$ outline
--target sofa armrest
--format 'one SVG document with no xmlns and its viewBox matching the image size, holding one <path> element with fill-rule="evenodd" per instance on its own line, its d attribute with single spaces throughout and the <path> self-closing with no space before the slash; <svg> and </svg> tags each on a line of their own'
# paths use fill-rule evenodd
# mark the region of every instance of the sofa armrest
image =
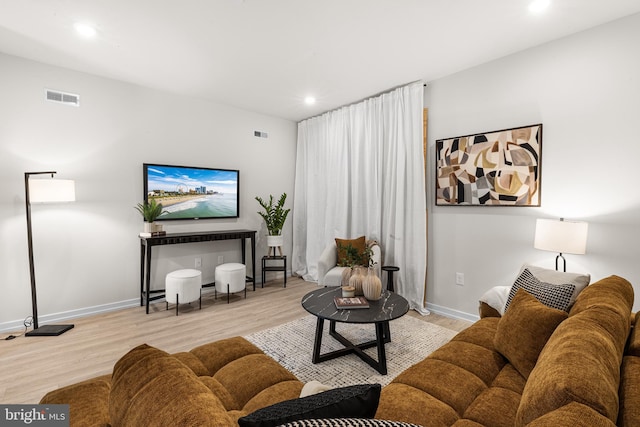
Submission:
<svg viewBox="0 0 640 427">
<path fill-rule="evenodd" d="M 49 392 L 40 400 L 39 404 L 68 404 L 70 409 L 70 417 L 73 421 L 73 426 L 84 427 L 110 427 L 109 406 L 109 398 L 111 387 L 111 375 L 106 375 L 67 386 Z"/>
<path fill-rule="evenodd" d="M 337 247 L 335 242 L 328 245 L 327 246 L 322 253 L 318 261 L 317 269 L 318 271 L 318 284 L 323 286 L 325 276 L 332 268 L 336 267 L 337 263 Z"/>
<path fill-rule="evenodd" d="M 480 318 L 491 317 L 495 317 L 499 318 L 502 317 L 499 311 L 494 308 L 488 304 L 482 301 L 480 301 L 478 310 Z"/>
<path fill-rule="evenodd" d="M 494 286 L 487 291 L 479 298 L 480 304 L 480 317 L 501 317 L 504 313 L 504 309 L 512 286 Z M 482 315 L 484 310 L 486 315 Z"/>
</svg>

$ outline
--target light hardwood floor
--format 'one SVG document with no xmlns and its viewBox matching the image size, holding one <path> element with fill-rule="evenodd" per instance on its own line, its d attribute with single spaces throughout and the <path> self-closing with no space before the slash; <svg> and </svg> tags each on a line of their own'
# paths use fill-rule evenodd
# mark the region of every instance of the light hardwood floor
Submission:
<svg viewBox="0 0 640 427">
<path fill-rule="evenodd" d="M 0 340 L 0 403 L 36 404 L 47 391 L 96 376 L 110 373 L 116 361 L 131 348 L 143 343 L 158 347 L 170 353 L 189 350 L 194 347 L 213 341 L 238 335 L 242 336 L 300 318 L 308 314 L 300 305 L 301 296 L 318 287 L 315 283 L 306 282 L 298 278 L 288 278 L 287 288 L 282 288 L 282 280 L 271 281 L 254 292 L 248 289 L 246 301 L 240 293 L 232 297 L 229 305 L 224 295 L 215 300 L 212 292 L 203 294 L 202 311 L 198 310 L 198 304 L 181 305 L 179 316 L 175 317 L 175 309 L 166 310 L 164 301 L 152 304 L 150 314 L 146 315 L 142 306 L 74 320 L 75 328 L 58 337 L 30 337 L 20 336 L 12 340 Z M 411 310 L 408 315 L 458 331 L 468 327 L 471 323 L 433 314 L 424 317 Z"/>
</svg>

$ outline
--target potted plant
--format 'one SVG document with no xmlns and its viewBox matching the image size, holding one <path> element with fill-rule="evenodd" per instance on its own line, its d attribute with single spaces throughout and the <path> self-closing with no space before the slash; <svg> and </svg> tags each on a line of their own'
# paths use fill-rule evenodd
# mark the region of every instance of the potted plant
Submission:
<svg viewBox="0 0 640 427">
<path fill-rule="evenodd" d="M 278 202 L 274 204 L 274 200 L 273 195 L 270 195 L 268 202 L 257 196 L 255 198 L 263 209 L 263 211 L 256 212 L 264 219 L 268 231 L 267 244 L 270 247 L 278 247 L 281 255 L 283 242 L 282 230 L 290 209 L 284 209 L 284 204 L 286 200 L 287 194 L 283 193 L 278 200 Z"/>
<path fill-rule="evenodd" d="M 144 232 L 152 232 L 161 231 L 161 225 L 154 224 L 154 221 L 161 215 L 168 211 L 163 210 L 163 206 L 161 203 L 157 203 L 155 199 L 151 198 L 150 200 L 143 203 L 138 203 L 135 209 L 142 215 L 145 222 L 144 228 Z"/>
<path fill-rule="evenodd" d="M 345 256 L 341 260 L 338 265 L 342 267 L 350 267 L 361 266 L 367 268 L 373 266 L 374 263 L 371 258 L 373 252 L 370 246 L 366 245 L 362 252 L 359 252 L 357 248 L 350 243 L 346 245 L 338 244 L 337 247 L 339 251 L 344 251 Z"/>
<path fill-rule="evenodd" d="M 363 295 L 363 290 L 362 286 L 365 276 L 363 271 L 375 264 L 371 259 L 372 253 L 372 248 L 367 244 L 362 252 L 361 252 L 350 243 L 346 245 L 338 244 L 337 247 L 338 251 L 344 253 L 344 255 L 337 264 L 341 267 L 347 267 L 342 271 L 341 284 L 343 286 L 354 286 L 356 295 Z"/>
</svg>

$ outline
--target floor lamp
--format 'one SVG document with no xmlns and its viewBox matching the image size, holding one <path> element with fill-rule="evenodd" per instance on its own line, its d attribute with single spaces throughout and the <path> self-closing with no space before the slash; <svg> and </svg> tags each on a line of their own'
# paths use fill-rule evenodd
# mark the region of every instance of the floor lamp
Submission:
<svg viewBox="0 0 640 427">
<path fill-rule="evenodd" d="M 588 223 L 575 221 L 565 221 L 562 217 L 560 220 L 544 219 L 537 219 L 535 233 L 534 248 L 558 253 L 556 260 L 556 271 L 558 271 L 558 263 L 561 258 L 563 262 L 563 271 L 566 272 L 566 261 L 562 253 L 579 254 L 585 254 L 588 228 Z"/>
<path fill-rule="evenodd" d="M 73 328 L 74 324 L 54 325 L 44 325 L 40 327 L 38 323 L 36 287 L 34 268 L 31 216 L 31 203 L 45 203 L 66 202 L 75 201 L 75 186 L 74 181 L 53 179 L 54 175 L 58 172 L 52 171 L 44 172 L 25 172 L 25 193 L 29 260 L 32 302 L 32 312 L 34 329 L 24 335 L 29 336 L 57 336 Z M 34 175 L 51 175 L 51 179 L 29 179 Z"/>
</svg>

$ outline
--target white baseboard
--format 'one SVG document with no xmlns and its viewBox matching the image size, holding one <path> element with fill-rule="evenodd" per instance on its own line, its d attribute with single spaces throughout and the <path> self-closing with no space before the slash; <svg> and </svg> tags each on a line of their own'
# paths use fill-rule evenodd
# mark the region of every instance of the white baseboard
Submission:
<svg viewBox="0 0 640 427">
<path fill-rule="evenodd" d="M 427 303 L 427 308 L 434 313 L 453 318 L 467 321 L 471 322 L 475 322 L 479 320 L 479 315 L 475 315 L 445 307 L 441 306 L 435 304 Z"/>
<path fill-rule="evenodd" d="M 40 325 L 56 322 L 66 321 L 70 319 L 85 317 L 132 307 L 139 306 L 140 300 L 137 298 L 134 299 L 101 305 L 63 312 L 45 315 L 40 315 L 38 321 Z M 18 320 L 0 323 L 0 332 L 15 332 L 24 330 L 24 318 Z M 262 285 L 261 281 L 261 277 L 257 277 L 256 284 L 258 286 Z M 287 270 L 287 276 L 291 278 L 291 272 Z"/>
<path fill-rule="evenodd" d="M 129 300 L 73 310 L 45 315 L 39 315 L 38 322 L 40 325 L 57 322 L 99 314 L 137 306 L 140 304 L 140 298 Z M 6 332 L 10 331 L 15 332 L 24 330 L 24 319 L 6 322 L 0 324 L 0 332 Z"/>
</svg>

